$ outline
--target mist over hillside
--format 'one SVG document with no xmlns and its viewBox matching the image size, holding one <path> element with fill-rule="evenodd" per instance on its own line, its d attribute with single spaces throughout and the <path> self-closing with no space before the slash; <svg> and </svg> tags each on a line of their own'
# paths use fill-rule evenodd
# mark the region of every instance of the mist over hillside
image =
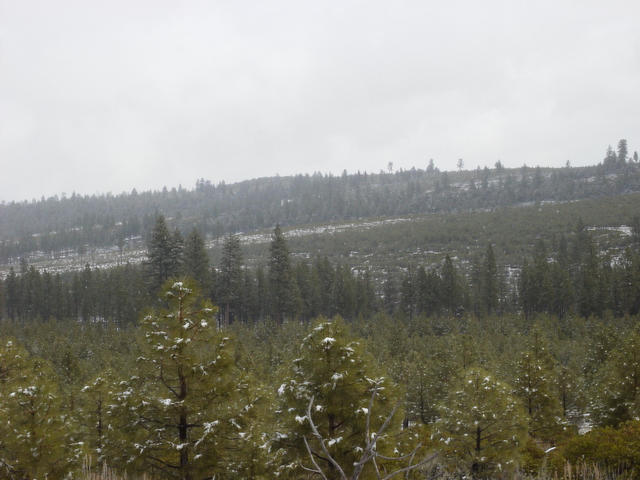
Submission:
<svg viewBox="0 0 640 480">
<path fill-rule="evenodd" d="M 624 151 L 621 157 L 610 149 L 602 163 L 594 167 L 536 168 L 524 166 L 518 169 L 505 169 L 498 163 L 494 168 L 441 172 L 431 163 L 427 168 L 393 172 L 343 174 L 338 176 L 316 174 L 287 177 L 272 177 L 231 184 L 220 183 L 216 185 L 204 179 L 198 180 L 194 189 L 175 188 L 115 195 L 55 197 L 35 201 L 0 205 L 0 263 L 16 262 L 21 256 L 42 255 L 53 257 L 78 253 L 83 254 L 101 247 L 123 250 L 126 245 L 139 246 L 135 239 L 145 240 L 157 214 L 166 215 L 172 227 L 186 233 L 194 227 L 209 239 L 216 239 L 227 233 L 248 233 L 279 224 L 286 227 L 354 221 L 372 218 L 483 211 L 510 206 L 550 202 L 563 202 L 603 197 L 640 191 L 640 165 Z"/>
</svg>

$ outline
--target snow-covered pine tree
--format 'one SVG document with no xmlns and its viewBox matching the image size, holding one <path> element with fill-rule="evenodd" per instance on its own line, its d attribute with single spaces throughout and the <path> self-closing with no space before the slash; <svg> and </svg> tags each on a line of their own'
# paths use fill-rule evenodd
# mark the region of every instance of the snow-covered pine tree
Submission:
<svg viewBox="0 0 640 480">
<path fill-rule="evenodd" d="M 187 282 L 171 281 L 166 285 L 167 310 L 150 312 L 141 322 L 140 346 L 142 353 L 138 360 L 138 374 L 119 384 L 110 403 L 108 431 L 110 450 L 115 451 L 120 438 L 119 457 L 110 461 L 127 462 L 133 472 L 138 468 L 152 469 L 168 477 L 186 480 L 223 475 L 234 464 L 233 453 L 242 437 L 241 415 L 243 410 L 237 401 L 237 390 L 245 386 L 241 375 L 234 365 L 232 341 L 217 329 L 215 317 L 217 309 L 210 304 L 198 302 L 193 286 Z"/>
<path fill-rule="evenodd" d="M 531 334 L 532 340 L 527 351 L 522 353 L 516 364 L 515 377 L 513 381 L 514 394 L 521 399 L 529 419 L 529 433 L 534 437 L 546 440 L 553 441 L 563 429 L 564 423 L 558 392 L 556 365 L 556 361 L 550 353 L 547 344 L 538 326 Z"/>
<path fill-rule="evenodd" d="M 526 436 L 526 421 L 520 401 L 511 395 L 511 387 L 499 381 L 489 373 L 479 368 L 474 367 L 467 370 L 459 381 L 450 387 L 449 393 L 441 407 L 441 417 L 436 423 L 436 434 L 443 443 L 445 455 L 449 457 L 456 468 L 463 468 L 479 478 L 490 477 L 493 472 L 513 470 L 517 467 L 518 451 Z"/>
<path fill-rule="evenodd" d="M 447 393 L 447 385 L 455 381 L 461 371 L 456 368 L 454 354 L 451 349 L 439 336 L 431 340 L 431 349 L 427 351 L 418 351 L 414 349 L 407 354 L 405 360 L 407 391 L 407 415 L 409 420 L 426 424 L 431 424 L 437 419 L 439 414 L 438 409 Z"/>
<path fill-rule="evenodd" d="M 108 418 L 107 413 L 111 399 L 111 393 L 117 387 L 112 370 L 105 370 L 95 377 L 80 390 L 77 400 L 78 405 L 74 415 L 77 419 L 80 436 L 85 452 L 94 462 L 98 468 L 109 458 L 107 438 Z"/>
<path fill-rule="evenodd" d="M 372 358 L 365 354 L 360 343 L 351 339 L 341 318 L 337 317 L 332 320 L 320 319 L 302 341 L 298 358 L 294 360 L 290 371 L 278 390 L 280 405 L 278 411 L 280 422 L 273 446 L 273 457 L 279 465 L 279 476 L 286 478 L 300 478 L 305 471 L 322 471 L 326 479 L 367 478 L 374 474 L 372 463 L 359 465 L 367 449 L 368 441 L 387 422 L 386 427 L 374 446 L 377 453 L 392 456 L 397 445 L 394 435 L 398 433 L 402 420 L 402 413 L 394 409 L 400 397 L 386 377 L 382 377 Z M 398 468 L 396 463 L 378 459 L 381 470 Z"/>
<path fill-rule="evenodd" d="M 73 436 L 74 427 L 69 416 L 65 414 L 53 370 L 43 360 L 32 357 L 12 340 L 4 340 L 0 348 L 0 478 L 63 478 L 80 459 L 80 448 Z"/>
</svg>

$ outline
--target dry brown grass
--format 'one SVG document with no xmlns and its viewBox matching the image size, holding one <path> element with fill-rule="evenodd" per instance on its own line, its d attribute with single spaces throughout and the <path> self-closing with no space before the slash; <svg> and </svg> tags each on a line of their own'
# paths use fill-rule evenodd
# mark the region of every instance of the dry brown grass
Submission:
<svg viewBox="0 0 640 480">
<path fill-rule="evenodd" d="M 556 472 L 552 474 L 543 472 L 533 476 L 514 474 L 509 480 L 633 480 L 639 478 L 632 472 L 621 472 L 608 469 L 604 469 L 596 465 L 583 462 L 579 464 L 575 465 L 568 463 L 565 464 L 562 472 Z M 86 458 L 83 463 L 81 480 L 153 480 L 149 475 L 144 475 L 135 479 L 127 477 L 127 474 L 121 475 L 113 470 L 106 464 L 102 464 L 100 468 L 96 469 L 92 464 L 90 458 Z M 450 473 L 440 468 L 432 467 L 424 471 L 424 478 L 428 480 L 459 480 L 470 477 L 459 472 L 454 473 Z M 503 479 L 507 477 L 494 477 Z"/>
<path fill-rule="evenodd" d="M 129 479 L 126 474 L 122 475 L 119 474 L 113 470 L 105 463 L 102 464 L 100 468 L 96 469 L 92 464 L 91 458 L 87 457 L 83 462 L 81 477 L 81 480 L 135 480 L 133 479 Z M 150 476 L 144 475 L 136 480 L 152 480 Z"/>
<path fill-rule="evenodd" d="M 605 469 L 593 464 L 588 464 L 584 462 L 574 465 L 567 462 L 564 466 L 561 477 L 559 474 L 554 475 L 554 480 L 631 480 L 637 477 L 633 471 L 617 471 L 610 469 Z"/>
</svg>

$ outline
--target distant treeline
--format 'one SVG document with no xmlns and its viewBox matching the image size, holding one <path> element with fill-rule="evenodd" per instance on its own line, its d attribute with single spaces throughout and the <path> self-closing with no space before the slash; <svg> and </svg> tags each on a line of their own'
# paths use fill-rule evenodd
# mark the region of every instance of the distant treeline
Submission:
<svg viewBox="0 0 640 480">
<path fill-rule="evenodd" d="M 293 261 L 280 227 L 274 230 L 268 257 L 256 269 L 245 266 L 239 237 L 232 235 L 225 236 L 220 263 L 211 267 L 201 234 L 195 229 L 184 239 L 178 229 L 170 232 L 163 216 L 158 216 L 148 243 L 148 261 L 142 266 L 126 265 L 106 270 L 92 269 L 87 265 L 83 271 L 60 274 L 39 271 L 23 261 L 18 272 L 11 269 L 8 277 L 0 285 L 0 312 L 7 318 L 28 321 L 35 319 L 70 319 L 91 322 L 113 322 L 119 326 L 136 322 L 144 308 L 151 305 L 163 283 L 170 278 L 186 276 L 196 280 L 205 296 L 220 306 L 219 321 L 225 324 L 240 322 L 248 324 L 266 320 L 302 319 L 338 315 L 348 319 L 367 317 L 379 312 L 428 317 L 437 316 L 486 315 L 523 312 L 526 317 L 545 312 L 563 318 L 568 315 L 601 316 L 607 311 L 616 316 L 640 314 L 640 255 L 637 248 L 640 236 L 634 231 L 635 243 L 614 257 L 599 250 L 584 225 L 580 223 L 559 240 L 556 252 L 550 252 L 542 240 L 537 243 L 532 257 L 524 260 L 522 267 L 509 270 L 497 263 L 493 247 L 489 244 L 484 253 L 463 269 L 447 254 L 440 265 L 426 268 L 422 266 L 389 270 L 375 281 L 368 271 L 359 271 L 321 257 L 307 261 Z"/>
<path fill-rule="evenodd" d="M 16 202 L 0 205 L 0 262 L 18 258 L 30 252 L 40 251 L 52 255 L 71 249 L 82 252 L 88 248 L 125 245 L 128 238 L 138 236 L 147 237 L 160 211 L 184 234 L 196 227 L 204 236 L 220 237 L 224 234 L 270 227 L 276 224 L 295 225 L 348 220 L 370 217 L 486 209 L 529 202 L 573 200 L 640 191 L 640 171 L 636 153 L 629 156 L 625 140 L 621 140 L 616 151 L 609 149 L 602 163 L 595 167 L 545 169 L 524 166 L 518 169 L 506 169 L 497 161 L 496 167 L 455 172 L 440 172 L 431 161 L 426 168 L 392 172 L 344 174 L 339 176 L 317 174 L 257 179 L 228 185 L 222 182 L 216 185 L 203 179 L 197 181 L 195 189 L 174 188 L 139 193 L 134 191 L 117 195 L 54 197 L 30 202 Z"/>
</svg>

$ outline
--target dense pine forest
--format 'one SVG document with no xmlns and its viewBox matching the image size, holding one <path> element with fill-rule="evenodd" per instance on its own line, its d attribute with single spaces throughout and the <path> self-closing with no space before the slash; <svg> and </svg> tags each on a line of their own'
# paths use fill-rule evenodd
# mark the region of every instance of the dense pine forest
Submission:
<svg viewBox="0 0 640 480">
<path fill-rule="evenodd" d="M 198 181 L 196 188 L 88 197 L 76 195 L 0 206 L 0 257 L 4 274 L 0 288 L 0 479 L 81 478 L 109 466 L 114 475 L 153 479 L 256 478 L 363 479 L 402 478 L 640 478 L 640 165 L 622 140 L 597 167 L 493 169 L 441 173 L 432 162 L 423 170 L 332 176 L 318 175 L 262 179 L 230 185 Z M 82 267 L 50 272 L 34 259 L 72 254 Z M 114 246 L 115 263 L 107 268 L 92 261 L 91 250 Z M 145 251 L 141 262 L 128 262 L 123 253 L 137 241 Z M 340 230 L 341 221 L 362 227 Z M 248 242 L 251 232 L 268 240 Z"/>
<path fill-rule="evenodd" d="M 439 171 L 432 160 L 423 168 L 394 171 L 391 163 L 387 172 L 344 174 L 337 176 L 319 174 L 264 178 L 227 185 L 199 179 L 194 189 L 176 188 L 155 191 L 85 196 L 74 194 L 0 204 L 0 262 L 10 262 L 37 252 L 53 256 L 65 254 L 71 249 L 83 253 L 93 248 L 109 246 L 124 248 L 131 238 L 148 236 L 159 212 L 172 219 L 174 226 L 185 234 L 195 227 L 203 236 L 217 238 L 229 233 L 248 232 L 277 225 L 291 226 L 356 220 L 366 218 L 487 210 L 530 203 L 563 202 L 616 195 L 640 191 L 640 167 L 637 151 L 630 155 L 625 139 L 619 141 L 616 150 L 609 147 L 602 162 L 592 167 L 543 168 L 523 166 L 517 169 L 507 169 L 498 161 L 494 166 L 454 172 Z"/>
</svg>

